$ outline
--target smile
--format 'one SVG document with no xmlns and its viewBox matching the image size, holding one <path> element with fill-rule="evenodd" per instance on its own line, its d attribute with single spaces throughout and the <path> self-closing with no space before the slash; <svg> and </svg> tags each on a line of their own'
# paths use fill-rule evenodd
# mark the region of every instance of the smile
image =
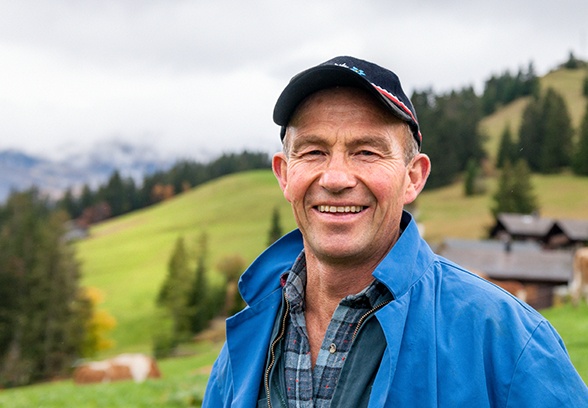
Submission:
<svg viewBox="0 0 588 408">
<path fill-rule="evenodd" d="M 320 213 L 357 213 L 361 212 L 364 208 L 363 206 L 335 206 L 321 205 L 317 207 Z"/>
</svg>

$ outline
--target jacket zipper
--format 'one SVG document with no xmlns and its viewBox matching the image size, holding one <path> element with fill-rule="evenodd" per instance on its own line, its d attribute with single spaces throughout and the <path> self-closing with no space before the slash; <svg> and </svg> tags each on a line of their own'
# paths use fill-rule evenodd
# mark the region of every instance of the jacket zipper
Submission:
<svg viewBox="0 0 588 408">
<path fill-rule="evenodd" d="M 388 300 L 377 305 L 363 315 L 358 322 L 355 330 L 352 337 L 352 342 L 356 337 L 361 327 L 365 321 L 369 316 L 377 311 L 391 302 L 392 302 L 392 300 Z"/>
<path fill-rule="evenodd" d="M 281 329 L 278 335 L 271 344 L 270 349 L 271 358 L 267 369 L 265 373 L 264 383 L 266 391 L 266 393 L 268 408 L 272 408 L 270 396 L 269 376 L 272 368 L 275 362 L 275 347 L 277 343 L 281 340 L 285 332 L 286 320 L 289 314 L 289 310 L 290 306 L 288 301 L 284 295 L 284 297 L 286 308 L 281 324 Z"/>
</svg>

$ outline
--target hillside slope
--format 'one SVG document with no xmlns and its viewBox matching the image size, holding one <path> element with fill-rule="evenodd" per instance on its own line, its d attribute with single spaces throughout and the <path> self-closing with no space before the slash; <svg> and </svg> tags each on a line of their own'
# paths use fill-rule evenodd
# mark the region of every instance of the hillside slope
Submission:
<svg viewBox="0 0 588 408">
<path fill-rule="evenodd" d="M 587 74 L 585 70 L 579 69 L 575 70 L 563 69 L 557 69 L 540 78 L 540 86 L 543 93 L 547 88 L 552 88 L 562 95 L 566 103 L 572 122 L 574 129 L 578 128 L 586 108 L 587 99 L 582 95 L 582 87 L 584 78 Z M 513 136 L 517 138 L 523 112 L 529 100 L 529 96 L 524 98 L 520 98 L 501 108 L 491 115 L 483 119 L 480 124 L 480 130 L 489 137 L 486 143 L 486 148 L 491 158 L 495 156 L 497 151 L 500 137 L 506 125 L 510 126 Z"/>
<path fill-rule="evenodd" d="M 185 238 L 188 245 L 193 245 L 202 233 L 207 233 L 210 255 L 208 264 L 212 277 L 218 260 L 227 255 L 239 254 L 250 262 L 265 248 L 273 207 L 279 205 L 284 233 L 295 227 L 288 204 L 284 199 L 271 171 L 253 171 L 229 176 L 206 184 L 160 204 L 100 224 L 92 228 L 90 238 L 78 243 L 78 256 L 83 265 L 83 285 L 97 287 L 104 292 L 105 300 L 102 306 L 116 317 L 118 324 L 112 336 L 117 344 L 117 351 L 140 349 L 150 351 L 152 335 L 157 329 L 155 301 L 161 283 L 167 272 L 167 263 L 176 240 L 180 235 Z"/>
<path fill-rule="evenodd" d="M 208 233 L 210 254 L 209 267 L 211 279 L 216 275 L 215 266 L 222 257 L 237 253 L 250 262 L 265 248 L 273 207 L 279 206 L 283 230 L 287 232 L 295 227 L 289 204 L 284 199 L 271 171 L 262 170 L 236 174 L 213 181 L 155 206 L 105 222 L 92 228 L 91 237 L 78 243 L 78 255 L 82 263 L 83 284 L 101 289 L 105 295 L 103 307 L 117 318 L 118 324 L 112 336 L 117 343 L 115 352 L 139 350 L 150 351 L 152 335 L 158 331 L 160 322 L 156 317 L 155 298 L 167 271 L 167 263 L 176 239 L 182 235 L 190 245 L 204 232 Z M 424 193 L 418 199 L 419 219 L 424 227 L 425 239 L 437 244 L 446 237 L 483 238 L 492 220 L 490 215 L 491 197 L 495 187 L 494 180 L 489 180 L 487 195 L 464 198 L 461 183 Z M 534 176 L 533 180 L 543 215 L 562 218 L 588 218 L 588 179 L 567 175 Z"/>
</svg>

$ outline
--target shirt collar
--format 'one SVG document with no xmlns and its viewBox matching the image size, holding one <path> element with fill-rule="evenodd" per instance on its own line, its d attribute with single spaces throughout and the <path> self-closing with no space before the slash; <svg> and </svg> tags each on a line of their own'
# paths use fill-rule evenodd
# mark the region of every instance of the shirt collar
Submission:
<svg viewBox="0 0 588 408">
<path fill-rule="evenodd" d="M 281 277 L 281 283 L 287 300 L 289 301 L 292 311 L 298 310 L 303 311 L 305 303 L 304 301 L 307 276 L 306 260 L 304 250 L 302 250 L 298 256 L 290 271 L 284 273 Z M 373 308 L 379 303 L 383 297 L 387 298 L 391 298 L 390 292 L 383 284 L 374 279 L 370 284 L 357 294 L 347 296 L 341 300 L 340 304 L 346 306 L 356 308 Z"/>
</svg>

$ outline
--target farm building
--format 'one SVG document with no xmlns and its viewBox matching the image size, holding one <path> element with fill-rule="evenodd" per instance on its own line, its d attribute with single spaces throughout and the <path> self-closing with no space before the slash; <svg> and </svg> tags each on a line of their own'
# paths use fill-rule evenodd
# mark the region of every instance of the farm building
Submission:
<svg viewBox="0 0 588 408">
<path fill-rule="evenodd" d="M 549 307 L 553 304 L 554 292 L 557 287 L 570 285 L 573 274 L 573 251 L 567 250 L 545 250 L 540 243 L 529 241 L 508 241 L 490 240 L 478 241 L 454 239 L 447 239 L 436 251 L 441 255 L 458 264 L 481 275 L 508 290 L 537 309 Z M 517 294 L 512 288 L 517 288 Z"/>
<path fill-rule="evenodd" d="M 490 231 L 490 238 L 502 240 L 509 239 L 517 241 L 533 241 L 541 243 L 544 247 L 551 248 L 570 248 L 585 245 L 588 241 L 588 220 L 570 219 L 557 219 L 541 217 L 538 215 L 528 215 L 520 214 L 502 213 L 497 216 L 496 222 Z"/>
</svg>

